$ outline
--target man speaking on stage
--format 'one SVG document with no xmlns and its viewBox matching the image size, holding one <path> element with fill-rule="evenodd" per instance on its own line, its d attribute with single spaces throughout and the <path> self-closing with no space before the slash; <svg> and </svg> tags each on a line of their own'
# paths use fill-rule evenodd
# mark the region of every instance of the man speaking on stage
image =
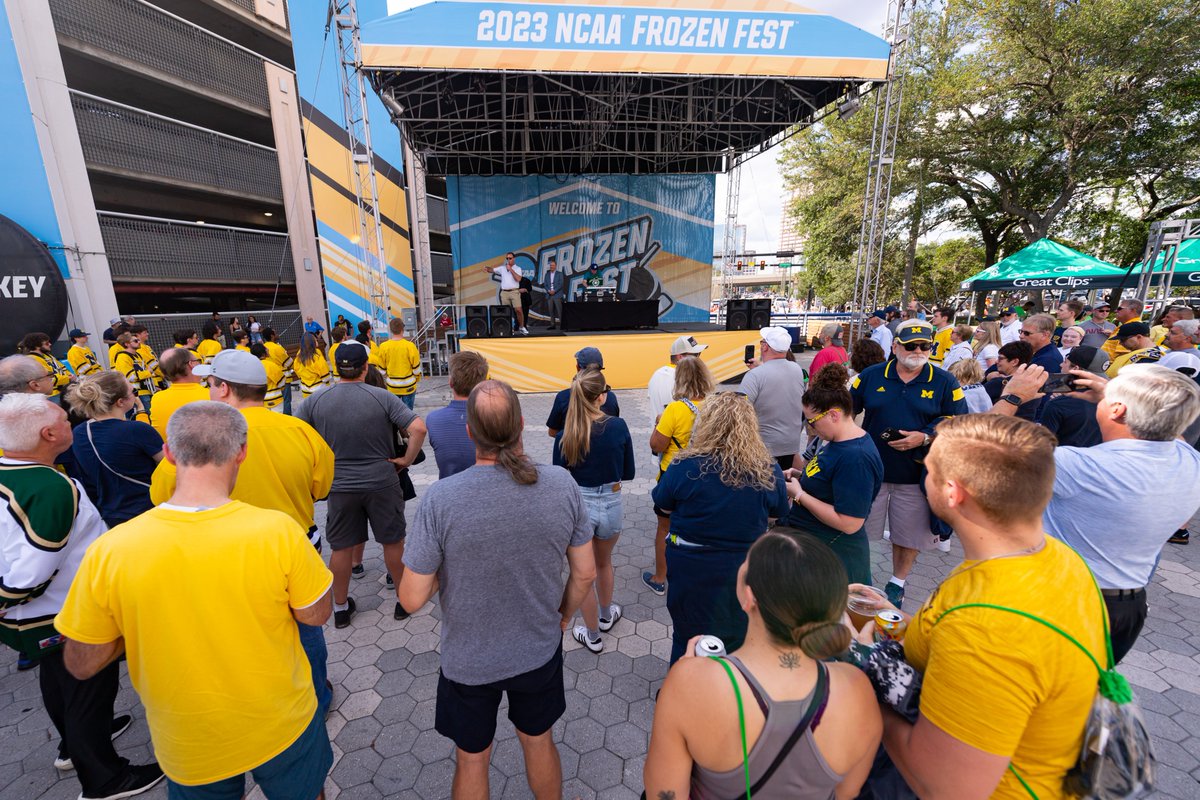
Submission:
<svg viewBox="0 0 1200 800">
<path fill-rule="evenodd" d="M 512 307 L 517 320 L 518 332 L 524 335 L 528 335 L 520 297 L 520 282 L 523 270 L 515 265 L 515 256 L 514 252 L 508 252 L 505 257 L 505 264 L 494 268 L 484 267 L 484 272 L 494 276 L 499 276 L 500 282 L 500 304 Z"/>
</svg>

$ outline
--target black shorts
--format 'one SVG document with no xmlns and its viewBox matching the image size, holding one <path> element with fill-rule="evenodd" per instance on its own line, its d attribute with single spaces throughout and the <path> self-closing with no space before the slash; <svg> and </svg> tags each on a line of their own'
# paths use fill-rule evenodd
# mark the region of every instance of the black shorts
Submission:
<svg viewBox="0 0 1200 800">
<path fill-rule="evenodd" d="M 347 549 L 366 542 L 368 523 L 376 541 L 381 544 L 393 544 L 404 540 L 406 533 L 406 523 L 404 513 L 404 500 L 398 485 L 394 490 L 387 490 L 367 492 L 330 492 L 327 501 L 326 539 L 331 549 L 335 551 Z"/>
<path fill-rule="evenodd" d="M 528 672 L 492 683 L 474 686 L 454 682 L 439 674 L 435 719 L 435 728 L 442 735 L 453 740 L 458 748 L 469 753 L 481 753 L 491 745 L 495 737 L 497 714 L 503 693 L 508 695 L 508 717 L 518 731 L 529 736 L 538 736 L 548 731 L 566 710 L 561 646 L 546 664 Z"/>
</svg>

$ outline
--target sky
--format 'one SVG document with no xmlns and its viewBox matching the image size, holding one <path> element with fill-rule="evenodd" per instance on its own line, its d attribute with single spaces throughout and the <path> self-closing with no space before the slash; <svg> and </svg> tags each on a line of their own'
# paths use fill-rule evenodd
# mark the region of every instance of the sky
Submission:
<svg viewBox="0 0 1200 800">
<path fill-rule="evenodd" d="M 738 222 L 746 226 L 746 250 L 759 253 L 774 253 L 777 249 L 782 218 L 785 192 L 777 163 L 780 145 L 755 157 L 742 167 Z M 799 5 L 834 16 L 871 33 L 882 36 L 888 4 L 887 0 L 800 0 Z M 715 220 L 720 227 L 725 221 L 726 182 L 724 174 L 717 176 L 716 209 Z"/>
</svg>

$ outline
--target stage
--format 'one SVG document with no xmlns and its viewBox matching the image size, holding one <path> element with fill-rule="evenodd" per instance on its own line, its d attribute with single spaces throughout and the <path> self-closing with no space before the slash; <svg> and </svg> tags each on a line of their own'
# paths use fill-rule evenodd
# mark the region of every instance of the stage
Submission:
<svg viewBox="0 0 1200 800">
<path fill-rule="evenodd" d="M 613 389 L 641 389 L 647 386 L 650 377 L 659 367 L 669 364 L 670 344 L 681 335 L 689 335 L 709 347 L 700 355 L 719 383 L 745 371 L 744 358 L 746 345 L 757 346 L 760 338 L 757 330 L 728 331 L 707 325 L 662 325 L 658 331 L 564 333 L 539 331 L 528 337 L 459 339 L 459 349 L 478 352 L 489 361 L 490 377 L 507 382 L 520 392 L 543 392 L 558 391 L 569 386 L 576 369 L 574 354 L 587 345 L 597 347 L 603 355 L 607 381 Z"/>
</svg>

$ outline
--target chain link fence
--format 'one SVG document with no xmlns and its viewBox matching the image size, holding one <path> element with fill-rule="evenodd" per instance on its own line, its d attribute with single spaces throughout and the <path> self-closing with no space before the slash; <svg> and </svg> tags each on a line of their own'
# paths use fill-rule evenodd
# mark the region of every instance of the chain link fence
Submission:
<svg viewBox="0 0 1200 800">
<path fill-rule="evenodd" d="M 297 309 L 281 310 L 256 312 L 234 311 L 219 311 L 228 348 L 234 345 L 228 333 L 229 323 L 235 316 L 248 331 L 248 316 L 253 315 L 263 327 L 272 327 L 277 333 L 279 342 L 291 350 L 297 349 L 304 324 Z M 204 324 L 211 319 L 211 313 L 165 314 L 161 315 L 135 314 L 136 322 L 145 325 L 150 333 L 150 345 L 157 354 L 174 345 L 174 332 L 191 329 L 200 334 Z M 93 347 L 103 346 L 98 335 L 94 337 Z"/>
<path fill-rule="evenodd" d="M 181 123 L 78 92 L 71 92 L 71 99 L 85 159 L 89 167 L 137 173 L 211 188 L 241 196 L 252 196 L 275 202 L 283 202 L 278 157 L 275 150 Z"/>
<path fill-rule="evenodd" d="M 263 59 L 255 54 L 140 0 L 48 0 L 58 36 L 72 38 L 92 47 L 264 110 L 270 108 Z"/>
</svg>

